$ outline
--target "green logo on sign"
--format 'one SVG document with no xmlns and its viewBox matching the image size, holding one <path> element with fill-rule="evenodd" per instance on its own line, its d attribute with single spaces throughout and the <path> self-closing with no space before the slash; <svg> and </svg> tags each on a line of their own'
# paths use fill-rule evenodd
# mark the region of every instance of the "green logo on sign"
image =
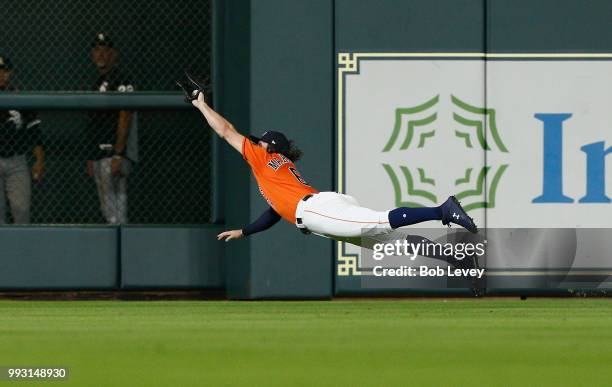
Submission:
<svg viewBox="0 0 612 387">
<path fill-rule="evenodd" d="M 468 150 L 482 152 L 494 152 L 509 153 L 501 138 L 497 126 L 495 109 L 476 107 L 451 94 L 450 99 L 452 110 L 452 122 L 454 137 Z M 413 149 L 426 148 L 431 139 L 441 130 L 439 116 L 440 95 L 437 95 L 417 106 L 395 109 L 395 121 L 391 135 L 383 149 L 383 153 Z M 381 164 L 393 187 L 396 206 L 418 207 L 435 205 L 444 197 L 436 194 L 436 180 L 421 166 L 411 167 L 404 165 L 395 168 L 386 163 Z M 465 203 L 464 208 L 468 211 L 479 208 L 495 208 L 496 189 L 509 164 L 504 164 L 497 166 L 487 165 L 476 167 L 466 167 L 463 174 L 454 180 L 454 185 L 459 191 L 455 196 Z M 406 191 L 402 191 L 402 181 L 406 187 Z M 404 199 L 404 193 L 409 197 Z M 447 195 L 448 191 L 440 194 Z"/>
</svg>

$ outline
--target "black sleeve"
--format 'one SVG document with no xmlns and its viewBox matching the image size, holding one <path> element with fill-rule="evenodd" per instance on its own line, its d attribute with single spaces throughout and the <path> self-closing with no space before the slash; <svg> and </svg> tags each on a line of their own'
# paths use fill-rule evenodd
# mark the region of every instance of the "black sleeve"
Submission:
<svg viewBox="0 0 612 387">
<path fill-rule="evenodd" d="M 247 226 L 242 229 L 243 235 L 246 236 L 260 232 L 268 229 L 278 222 L 281 218 L 279 214 L 271 207 L 270 207 L 256 220 Z"/>
<path fill-rule="evenodd" d="M 24 112 L 25 126 L 27 132 L 29 141 L 29 145 L 33 148 L 43 145 L 40 127 L 41 121 L 36 113 L 36 112 L 30 111 Z"/>
</svg>

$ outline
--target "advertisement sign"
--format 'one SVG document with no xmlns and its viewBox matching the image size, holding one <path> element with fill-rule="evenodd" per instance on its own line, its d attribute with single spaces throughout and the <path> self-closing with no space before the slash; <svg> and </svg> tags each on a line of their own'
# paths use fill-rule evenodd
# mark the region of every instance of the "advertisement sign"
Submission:
<svg viewBox="0 0 612 387">
<path fill-rule="evenodd" d="M 546 252 L 510 254 L 498 244 L 490 249 L 486 264 L 489 269 L 549 270 L 553 269 L 588 268 L 598 270 L 612 270 L 612 238 L 606 238 L 601 231 L 612 227 L 610 172 L 606 172 L 606 163 L 610 164 L 612 145 L 612 54 L 595 54 L 365 53 L 339 53 L 337 67 L 337 190 L 355 197 L 361 205 L 378 210 L 406 207 L 440 205 L 449 195 L 455 195 L 482 230 L 483 240 L 487 240 L 486 230 L 499 241 L 516 245 L 512 230 L 531 230 L 527 239 L 572 242 L 575 250 L 551 259 Z M 364 274 L 360 262 L 360 247 L 339 241 L 337 251 L 339 276 Z M 438 221 L 418 224 L 419 230 L 431 228 L 434 237 L 444 231 Z M 599 237 L 595 239 L 587 229 L 592 229 Z"/>
</svg>

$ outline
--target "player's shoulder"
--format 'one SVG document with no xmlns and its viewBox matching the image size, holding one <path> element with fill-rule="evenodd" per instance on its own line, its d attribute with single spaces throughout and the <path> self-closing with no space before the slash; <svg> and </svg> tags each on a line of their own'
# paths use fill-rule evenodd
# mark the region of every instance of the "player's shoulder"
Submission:
<svg viewBox="0 0 612 387">
<path fill-rule="evenodd" d="M 273 158 L 273 154 L 269 152 L 258 144 L 254 142 L 246 136 L 244 137 L 243 144 L 242 153 L 244 158 L 252 164 L 257 164 L 264 165 Z"/>
<path fill-rule="evenodd" d="M 247 141 L 255 152 L 256 152 L 267 159 L 270 159 L 274 157 L 274 153 L 270 153 L 260 145 L 247 138 Z"/>
</svg>

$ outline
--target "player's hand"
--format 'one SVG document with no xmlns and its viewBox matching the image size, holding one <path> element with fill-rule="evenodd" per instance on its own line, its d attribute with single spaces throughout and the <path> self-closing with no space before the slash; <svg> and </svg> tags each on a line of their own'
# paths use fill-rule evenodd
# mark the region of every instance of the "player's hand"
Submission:
<svg viewBox="0 0 612 387">
<path fill-rule="evenodd" d="M 193 99 L 191 102 L 196 108 L 201 109 L 206 105 L 204 94 L 203 92 L 199 92 L 198 95 L 197 99 Z"/>
<path fill-rule="evenodd" d="M 89 177 L 93 177 L 93 160 L 87 160 L 87 165 L 86 172 Z"/>
<path fill-rule="evenodd" d="M 220 240 L 225 240 L 225 242 L 227 242 L 233 239 L 239 239 L 243 237 L 243 234 L 241 229 L 237 230 L 235 230 L 225 231 L 217 235 L 217 239 Z"/>
<path fill-rule="evenodd" d="M 31 171 L 33 180 L 37 183 L 41 181 L 43 176 L 44 170 L 44 162 L 40 161 L 37 161 L 33 166 Z"/>
<path fill-rule="evenodd" d="M 209 75 L 203 78 L 193 75 L 186 71 L 185 73 L 186 81 L 179 80 L 175 83 L 183 90 L 185 98 L 185 102 L 191 103 L 196 107 L 200 109 L 205 106 L 205 100 L 204 93 L 211 93 L 212 86 Z"/>
<path fill-rule="evenodd" d="M 111 161 L 111 172 L 113 175 L 117 175 L 121 174 L 122 158 L 118 157 L 113 157 Z"/>
</svg>

